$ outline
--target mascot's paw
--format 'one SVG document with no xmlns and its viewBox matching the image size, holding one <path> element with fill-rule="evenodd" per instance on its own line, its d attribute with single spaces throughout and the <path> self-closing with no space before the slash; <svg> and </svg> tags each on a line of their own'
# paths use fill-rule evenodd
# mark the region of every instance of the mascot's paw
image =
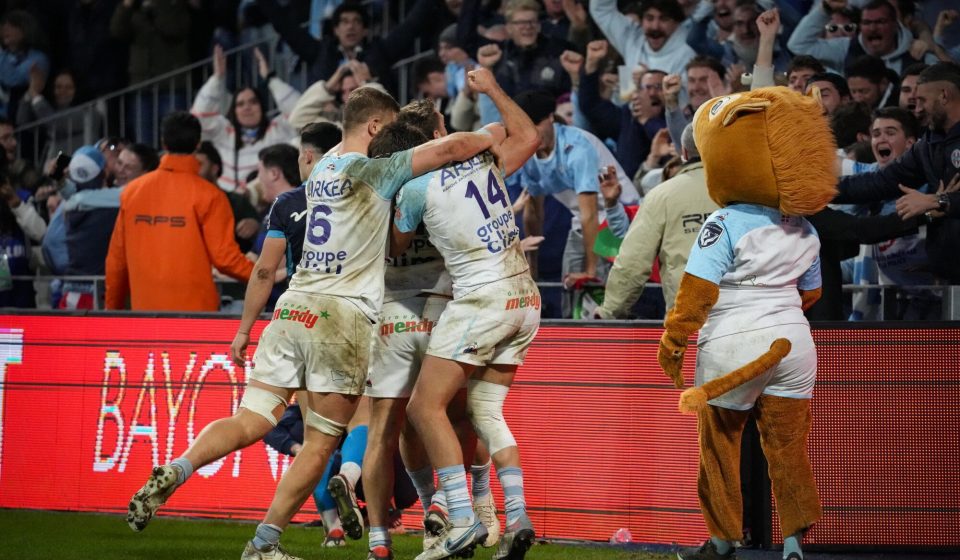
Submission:
<svg viewBox="0 0 960 560">
<path fill-rule="evenodd" d="M 681 389 L 685 386 L 681 369 L 682 369 L 685 347 L 676 347 L 668 341 L 664 340 L 666 333 L 664 333 L 664 338 L 661 339 L 658 354 L 658 361 L 665 374 L 673 381 L 676 388 Z"/>
<path fill-rule="evenodd" d="M 705 390 L 700 387 L 694 387 L 684 391 L 681 395 L 678 407 L 679 411 L 684 414 L 695 414 L 707 406 L 709 398 Z"/>
</svg>

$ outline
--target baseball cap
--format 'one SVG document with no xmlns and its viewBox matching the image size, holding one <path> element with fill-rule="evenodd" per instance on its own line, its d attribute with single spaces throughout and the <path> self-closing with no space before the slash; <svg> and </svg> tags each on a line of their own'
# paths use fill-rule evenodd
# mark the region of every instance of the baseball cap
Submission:
<svg viewBox="0 0 960 560">
<path fill-rule="evenodd" d="M 83 146 L 75 151 L 69 163 L 69 176 L 77 185 L 81 189 L 88 186 L 97 180 L 104 170 L 106 163 L 105 159 L 101 152 L 94 146 Z"/>
</svg>

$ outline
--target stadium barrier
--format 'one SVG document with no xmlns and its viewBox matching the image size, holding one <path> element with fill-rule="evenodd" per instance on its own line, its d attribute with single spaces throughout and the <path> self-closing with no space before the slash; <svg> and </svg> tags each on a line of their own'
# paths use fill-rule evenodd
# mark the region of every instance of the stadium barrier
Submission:
<svg viewBox="0 0 960 560">
<path fill-rule="evenodd" d="M 207 423 L 236 409 L 248 371 L 232 366 L 226 354 L 237 325 L 236 318 L 203 316 L 37 313 L 0 316 L 0 507 L 121 513 L 152 467 L 178 456 Z M 578 323 L 545 322 L 506 402 L 506 414 L 520 445 L 529 507 L 538 535 L 551 538 L 605 540 L 620 527 L 629 529 L 637 543 L 696 543 L 707 534 L 696 498 L 697 451 L 695 418 L 676 413 L 678 392 L 658 369 L 655 357 L 661 329 L 646 323 Z M 837 323 L 814 329 L 819 351 L 819 370 L 809 448 L 826 515 L 807 537 L 812 546 L 889 547 L 960 550 L 960 330 L 955 323 L 849 325 Z M 260 443 L 203 468 L 160 512 L 166 515 L 260 520 L 289 461 Z M 751 501 L 754 540 L 768 546 L 780 540 L 768 492 Z M 764 487 L 762 460 L 751 455 L 745 470 Z M 307 502 L 298 519 L 315 519 L 313 502 Z M 691 382 L 695 350 L 692 346 L 684 371 Z M 415 527 L 420 517 L 412 512 L 404 520 Z M 255 341 L 266 322 L 260 321 L 252 332 Z M 497 502 L 503 504 L 498 484 L 493 484 Z"/>
</svg>

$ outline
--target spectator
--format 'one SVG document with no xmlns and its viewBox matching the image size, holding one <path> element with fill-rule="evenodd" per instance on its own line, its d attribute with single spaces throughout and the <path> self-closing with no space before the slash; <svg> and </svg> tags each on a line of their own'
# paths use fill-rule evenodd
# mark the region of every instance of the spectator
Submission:
<svg viewBox="0 0 960 560">
<path fill-rule="evenodd" d="M 414 85 L 417 90 L 418 97 L 429 100 L 434 104 L 436 108 L 444 117 L 446 128 L 450 129 L 450 118 L 451 100 L 448 96 L 449 89 L 447 82 L 446 67 L 439 58 L 430 57 L 419 60 L 414 66 Z"/>
<path fill-rule="evenodd" d="M 117 185 L 122 187 L 147 172 L 155 170 L 159 165 L 159 156 L 153 148 L 144 144 L 132 144 L 122 149 L 119 154 L 117 160 L 117 168 L 115 180 Z"/>
<path fill-rule="evenodd" d="M 257 167 L 257 153 L 266 146 L 289 142 L 297 136 L 297 132 L 290 124 L 287 117 L 300 98 L 300 93 L 272 74 L 265 59 L 259 51 L 255 50 L 260 78 L 265 81 L 280 111 L 279 115 L 272 120 L 268 119 L 265 104 L 258 90 L 250 87 L 242 87 L 234 96 L 226 116 L 220 113 L 226 93 L 226 59 L 222 48 L 218 45 L 214 48 L 213 65 L 214 72 L 198 93 L 192 108 L 193 114 L 199 118 L 203 128 L 203 139 L 212 142 L 219 152 L 224 167 L 218 185 L 227 192 L 238 190 L 241 194 L 246 191 L 246 176 Z"/>
<path fill-rule="evenodd" d="M 0 170 L 0 196 L 3 200 L 0 204 L 0 269 L 7 278 L 0 278 L 0 307 L 35 308 L 33 281 L 27 280 L 10 280 L 9 276 L 25 276 L 31 274 L 30 265 L 31 242 L 38 242 L 45 232 L 46 226 L 29 204 L 24 203 L 5 174 Z"/>
<path fill-rule="evenodd" d="M 66 111 L 73 107 L 76 94 L 76 84 L 74 74 L 68 70 L 62 70 L 55 74 L 53 82 L 53 104 L 43 94 L 46 83 L 46 77 L 36 65 L 30 72 L 30 84 L 18 107 L 16 123 L 21 127 L 37 120 L 45 119 L 59 112 Z M 73 111 L 51 122 L 44 127 L 49 143 L 46 151 L 50 156 L 59 152 L 72 153 L 83 145 L 92 143 L 93 139 L 100 136 L 102 128 L 102 118 L 97 110 L 92 109 L 84 112 Z"/>
<path fill-rule="evenodd" d="M 542 33 L 547 37 L 571 43 L 582 49 L 590 39 L 591 33 L 587 20 L 587 14 L 584 3 L 574 0 L 543 0 L 544 12 L 540 22 Z"/>
<path fill-rule="evenodd" d="M 847 83 L 850 90 L 851 97 L 854 102 L 863 103 L 872 110 L 880 107 L 895 106 L 899 103 L 899 93 L 896 86 L 896 82 L 890 80 L 890 73 L 879 57 L 864 56 L 857 59 L 846 69 Z"/>
<path fill-rule="evenodd" d="M 935 282 L 933 276 L 925 271 L 927 259 L 923 236 L 913 233 L 888 242 L 860 246 L 861 263 L 854 267 L 852 283 L 864 283 L 905 286 L 929 285 Z M 911 113 L 898 107 L 887 107 L 875 111 L 871 130 L 871 147 L 876 160 L 875 164 L 862 164 L 845 160 L 843 171 L 844 175 L 873 171 L 887 166 L 909 149 L 916 141 L 920 129 L 919 124 Z M 885 316 L 886 319 L 928 320 L 940 318 L 940 304 L 928 291 L 905 288 L 897 291 L 897 308 L 892 316 Z M 872 311 L 867 299 L 855 293 L 852 320 L 861 320 Z M 882 207 L 878 213 L 885 216 L 896 215 L 895 201 L 889 199 Z M 930 192 L 927 184 L 919 190 Z"/>
<path fill-rule="evenodd" d="M 860 12 L 858 8 L 852 7 L 843 7 L 830 12 L 830 22 L 824 26 L 823 37 L 827 39 L 838 38 L 852 38 L 856 37 L 860 21 Z"/>
<path fill-rule="evenodd" d="M 787 82 L 789 88 L 803 94 L 806 90 L 808 81 L 813 75 L 825 73 L 825 70 L 822 64 L 814 58 L 806 55 L 799 55 L 792 58 L 787 70 Z"/>
<path fill-rule="evenodd" d="M 663 99 L 666 124 L 675 145 L 679 147 L 683 129 L 692 119 L 695 112 L 700 105 L 710 99 L 730 92 L 729 85 L 726 80 L 726 71 L 723 65 L 717 60 L 708 56 L 697 56 L 687 64 L 686 68 L 688 104 L 680 107 L 681 76 L 675 74 L 663 78 Z"/>
<path fill-rule="evenodd" d="M 616 157 L 628 177 L 633 177 L 650 151 L 650 144 L 655 134 L 666 127 L 662 92 L 663 72 L 656 70 L 645 71 L 639 77 L 638 86 L 631 95 L 630 103 L 619 107 L 600 97 L 598 65 L 607 56 L 607 41 L 599 40 L 589 43 L 585 66 L 585 72 L 578 91 L 580 110 L 587 119 L 598 137 L 616 139 Z"/>
<path fill-rule="evenodd" d="M 599 188 L 598 173 L 601 168 L 614 167 L 622 189 L 620 200 L 624 205 L 637 204 L 639 197 L 632 183 L 607 149 L 598 138 L 583 130 L 554 123 L 555 98 L 544 92 L 525 92 L 517 96 L 517 103 L 537 125 L 541 141 L 536 156 L 527 161 L 520 171 L 521 184 L 531 195 L 523 214 L 523 224 L 527 236 L 539 235 L 543 225 L 544 195 L 551 194 L 574 215 L 563 255 L 562 272 L 564 283 L 570 286 L 587 278 L 605 278 L 608 266 L 605 262 L 599 261 L 593 249 L 599 224 L 605 217 L 598 209 Z M 573 311 L 571 294 L 566 292 L 562 301 L 563 317 L 571 317 Z M 536 274 L 536 265 L 530 268 Z"/>
<path fill-rule="evenodd" d="M 119 164 L 119 155 L 131 143 L 128 139 L 121 137 L 109 137 L 100 141 L 97 146 L 100 151 L 106 160 L 105 177 L 105 182 L 108 187 L 117 186 L 117 179 Z"/>
<path fill-rule="evenodd" d="M 235 224 L 235 239 L 243 253 L 247 253 L 252 249 L 261 225 L 260 215 L 247 195 L 236 192 L 226 192 L 228 198 Z M 196 157 L 200 164 L 198 175 L 213 184 L 217 184 L 222 172 L 222 161 L 216 148 L 208 141 L 203 141 L 198 148 Z"/>
<path fill-rule="evenodd" d="M 928 128 L 927 132 L 897 160 L 878 171 L 845 177 L 839 182 L 839 194 L 835 202 L 848 203 L 865 203 L 895 198 L 903 194 L 897 204 L 897 211 L 904 220 L 930 211 L 935 218 L 927 229 L 927 248 L 930 270 L 939 277 L 953 283 L 960 282 L 960 261 L 956 257 L 960 252 L 960 193 L 941 192 L 930 194 L 913 191 L 923 185 L 938 186 L 948 185 L 957 177 L 960 148 L 960 64 L 940 62 L 923 71 L 918 79 L 916 116 Z"/>
<path fill-rule="evenodd" d="M 913 113 L 916 107 L 916 96 L 917 82 L 920 74 L 928 67 L 926 64 L 918 63 L 910 66 L 903 72 L 901 79 L 899 97 L 899 107 Z"/>
<path fill-rule="evenodd" d="M 480 48 L 477 57 L 479 64 L 488 68 L 496 75 L 497 81 L 508 95 L 516 95 L 522 92 L 534 90 L 548 91 L 555 98 L 570 90 L 569 77 L 560 63 L 560 55 L 572 45 L 564 41 L 548 37 L 540 33 L 539 6 L 535 0 L 513 0 L 507 6 L 506 14 L 508 39 L 503 45 L 489 44 Z M 487 116 L 487 112 L 481 104 L 481 111 L 485 123 L 500 119 Z M 488 114 L 492 115 L 496 112 L 491 110 Z"/>
<path fill-rule="evenodd" d="M 831 116 L 842 106 L 849 104 L 851 100 L 849 88 L 843 77 L 837 74 L 831 73 L 814 74 L 807 82 L 806 91 L 809 92 L 811 87 L 816 87 L 820 90 L 821 100 L 826 115 Z"/>
<path fill-rule="evenodd" d="M 692 125 L 687 125 L 682 133 L 682 167 L 674 177 L 664 182 L 646 196 L 638 215 L 631 225 L 610 273 L 604 300 L 598 314 L 605 319 L 630 317 L 630 309 L 640 296 L 652 272 L 654 261 L 659 260 L 661 281 L 667 312 L 672 308 L 691 248 L 699 235 L 702 224 L 718 206 L 709 196 L 702 164 L 693 139 Z"/>
<path fill-rule="evenodd" d="M 27 196 L 33 192 L 39 183 L 41 178 L 34 167 L 25 159 L 18 157 L 18 144 L 13 123 L 6 119 L 0 117 L 0 159 L 0 172 L 5 172 L 6 178 L 16 190 Z"/>
<path fill-rule="evenodd" d="M 83 146 L 75 152 L 69 163 L 69 177 L 77 191 L 61 203 L 52 217 L 49 229 L 43 243 L 44 258 L 52 272 L 63 275 L 91 275 L 100 276 L 104 274 L 106 256 L 120 204 L 120 188 L 107 188 L 105 181 L 106 160 L 96 146 Z M 95 309 L 94 282 L 68 281 L 62 285 L 60 302 L 54 302 L 56 307 L 70 309 Z"/>
<path fill-rule="evenodd" d="M 458 37 L 458 24 L 450 24 L 440 35 L 438 39 L 438 56 L 445 66 L 445 72 L 448 99 L 453 100 L 460 91 L 464 89 L 467 67 L 476 64 L 470 57 Z"/>
<path fill-rule="evenodd" d="M 617 10 L 615 0 L 593 0 L 590 4 L 590 14 L 613 46 L 624 57 L 627 70 L 632 71 L 641 65 L 646 68 L 661 70 L 669 74 L 680 74 L 686 65 L 697 53 L 686 42 L 686 34 L 677 32 L 681 22 L 685 19 L 684 12 L 676 0 L 644 0 L 640 7 L 641 23 L 638 25 L 625 15 Z"/>
<path fill-rule="evenodd" d="M 838 146 L 843 153 L 848 154 L 855 149 L 856 144 L 869 145 L 871 121 L 871 112 L 869 107 L 862 103 L 852 103 L 839 107 L 830 117 L 830 126 Z"/>
<path fill-rule="evenodd" d="M 956 40 L 960 35 L 956 22 L 960 19 L 960 12 L 956 9 L 945 9 L 938 14 L 932 35 L 935 45 L 945 50 L 946 56 L 955 61 L 960 60 L 960 40 Z M 948 30 L 952 29 L 953 41 L 947 38 Z M 943 60 L 939 52 L 938 57 Z M 933 2 L 928 2 L 927 4 L 933 4 Z"/>
<path fill-rule="evenodd" d="M 35 67 L 45 75 L 49 72 L 49 60 L 46 54 L 36 48 L 38 41 L 38 28 L 36 20 L 29 13 L 19 10 L 13 10 L 4 15 L 0 24 L 0 118 L 15 118 L 18 101 L 30 84 L 30 70 Z"/>
<path fill-rule="evenodd" d="M 706 19 L 693 26 L 687 40 L 689 45 L 698 52 L 720 60 L 724 66 L 739 65 L 745 68 L 752 68 L 756 61 L 760 37 L 756 21 L 762 10 L 754 0 L 738 0 L 733 10 L 733 22 L 732 31 L 724 42 L 708 39 Z M 778 37 L 775 43 L 774 54 L 774 66 L 776 71 L 786 71 L 790 63 L 791 57 L 785 44 L 779 43 L 786 40 Z"/>
<path fill-rule="evenodd" d="M 414 39 L 440 30 L 453 21 L 453 17 L 448 7 L 437 0 L 418 0 L 405 19 L 384 37 L 368 38 L 369 16 L 365 8 L 358 2 L 350 1 L 340 4 L 333 13 L 333 35 L 317 40 L 301 24 L 279 0 L 257 0 L 257 4 L 283 39 L 308 67 L 308 81 L 328 80 L 341 65 L 353 60 L 367 64 L 373 78 L 383 84 L 389 92 L 395 90 L 391 68 L 393 63 L 413 53 Z"/>
<path fill-rule="evenodd" d="M 898 21 L 896 8 L 886 0 L 872 0 L 863 7 L 858 36 L 820 39 L 821 30 L 830 22 L 830 11 L 847 8 L 846 0 L 826 0 L 822 2 L 815 2 L 812 9 L 800 22 L 788 41 L 788 47 L 793 53 L 810 55 L 818 59 L 832 71 L 841 71 L 852 61 L 865 54 L 882 58 L 887 67 L 899 75 L 908 65 L 918 62 L 934 63 L 937 59 L 932 53 L 928 53 L 918 60 L 911 55 L 910 48 L 913 37 L 911 32 Z"/>
<path fill-rule="evenodd" d="M 218 311 L 220 300 L 210 272 L 213 266 L 242 282 L 248 280 L 254 264 L 243 256 L 233 239 L 234 225 L 226 196 L 218 189 L 198 176 L 199 163 L 193 154 L 201 141 L 201 127 L 197 118 L 184 112 L 175 112 L 165 117 L 163 125 L 163 146 L 166 151 L 157 170 L 140 177 L 127 186 L 121 195 L 121 205 L 106 261 L 106 308 L 124 309 L 129 294 L 132 310 Z"/>
</svg>

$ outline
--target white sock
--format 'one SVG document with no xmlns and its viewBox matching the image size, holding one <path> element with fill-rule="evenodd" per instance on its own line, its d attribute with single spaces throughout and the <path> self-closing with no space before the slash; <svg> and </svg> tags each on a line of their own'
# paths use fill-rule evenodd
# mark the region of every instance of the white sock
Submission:
<svg viewBox="0 0 960 560">
<path fill-rule="evenodd" d="M 359 464 L 352 462 L 342 463 L 339 473 L 342 475 L 350 482 L 351 486 L 355 488 L 361 476 L 361 467 Z"/>
</svg>

